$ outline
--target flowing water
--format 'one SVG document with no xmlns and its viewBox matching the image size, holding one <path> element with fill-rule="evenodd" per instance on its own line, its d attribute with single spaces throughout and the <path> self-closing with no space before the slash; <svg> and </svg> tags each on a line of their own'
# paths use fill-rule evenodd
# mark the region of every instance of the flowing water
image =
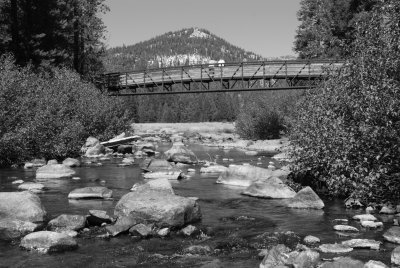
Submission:
<svg viewBox="0 0 400 268">
<path fill-rule="evenodd" d="M 101 239 L 83 235 L 78 237 L 79 249 L 75 251 L 48 255 L 20 250 L 18 241 L 11 242 L 0 242 L 0 267 L 199 267 L 207 263 L 211 267 L 258 267 L 261 260 L 253 250 L 236 250 L 240 245 L 232 246 L 232 237 L 238 237 L 240 242 L 266 232 L 278 232 L 293 231 L 301 236 L 312 235 L 319 237 L 323 243 L 333 243 L 348 239 L 335 233 L 332 228 L 334 219 L 350 218 L 356 214 L 364 214 L 362 210 L 345 210 L 342 200 L 324 200 L 326 206 L 324 210 L 302 210 L 285 208 L 280 200 L 271 200 L 248 197 L 240 194 L 243 188 L 216 184 L 217 175 L 199 173 L 200 166 L 195 166 L 196 172 L 188 179 L 171 182 L 176 194 L 189 197 L 194 196 L 198 197 L 203 216 L 201 225 L 212 228 L 214 235 L 210 235 L 211 239 L 200 241 L 194 238 L 186 238 L 175 236 L 163 239 L 154 238 L 137 241 L 125 235 L 109 239 Z M 128 167 L 117 167 L 121 159 L 102 161 L 102 166 L 88 165 L 76 169 L 81 180 L 62 179 L 46 182 L 47 190 L 39 195 L 50 219 L 64 213 L 86 215 L 90 209 L 106 210 L 111 216 L 115 205 L 122 195 L 128 193 L 133 184 L 142 180 L 140 168 L 136 165 Z M 224 165 L 247 163 L 255 165 L 259 162 L 265 168 L 270 160 L 276 162 L 267 156 L 262 156 L 261 161 L 256 159 L 261 156 L 246 156 L 243 151 L 234 149 L 226 150 L 196 145 L 190 147 L 200 159 L 207 160 L 211 158 Z M 114 201 L 86 200 L 73 201 L 67 199 L 68 193 L 75 188 L 103 185 L 113 190 Z M 17 191 L 17 186 L 11 183 L 15 180 L 34 181 L 34 172 L 21 169 L 2 169 L 0 173 L 0 191 Z M 388 264 L 390 263 L 390 254 L 395 245 L 385 242 L 380 251 L 370 250 L 355 250 L 347 255 L 365 261 L 371 259 L 380 260 Z M 182 256 L 182 248 L 194 244 L 205 244 L 222 248 L 228 244 L 233 247 L 228 251 L 218 254 L 198 257 L 188 255 Z M 362 230 L 357 237 L 382 240 L 382 232 L 391 225 L 392 217 L 380 217 L 385 222 L 385 228 L 380 230 Z M 158 151 L 165 151 L 171 144 L 161 144 Z M 233 162 L 222 162 L 222 158 L 231 158 Z M 350 220 L 350 224 L 359 228 L 359 224 Z M 219 266 L 213 266 L 218 258 Z M 333 256 L 323 255 L 328 258 Z"/>
</svg>

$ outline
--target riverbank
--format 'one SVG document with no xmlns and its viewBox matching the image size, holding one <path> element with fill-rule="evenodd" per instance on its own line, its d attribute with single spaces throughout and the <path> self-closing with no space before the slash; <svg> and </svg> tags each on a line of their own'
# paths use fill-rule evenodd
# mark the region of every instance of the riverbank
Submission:
<svg viewBox="0 0 400 268">
<path fill-rule="evenodd" d="M 248 140 L 240 138 L 235 131 L 235 124 L 230 122 L 200 122 L 198 123 L 141 123 L 133 124 L 132 126 L 135 135 L 144 136 L 151 136 L 168 137 L 174 140 L 182 138 L 194 143 L 200 144 L 211 147 L 230 148 L 242 149 L 253 155 L 262 154 L 274 155 L 282 152 L 289 144 L 288 139 L 284 137 L 280 139 L 268 140 Z"/>
</svg>

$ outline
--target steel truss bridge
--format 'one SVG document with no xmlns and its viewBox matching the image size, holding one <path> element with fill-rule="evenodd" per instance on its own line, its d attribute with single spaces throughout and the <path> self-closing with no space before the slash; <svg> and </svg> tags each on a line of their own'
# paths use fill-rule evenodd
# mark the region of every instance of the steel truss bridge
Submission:
<svg viewBox="0 0 400 268">
<path fill-rule="evenodd" d="M 125 72 L 107 73 L 98 77 L 95 82 L 101 89 L 106 90 L 111 95 L 119 96 L 140 95 L 167 94 L 201 93 L 220 92 L 258 91 L 269 90 L 307 89 L 315 86 L 318 81 L 326 76 L 329 72 L 337 71 L 344 65 L 344 61 L 336 60 L 292 60 L 288 61 L 268 61 L 246 62 L 217 64 L 207 64 L 173 67 L 168 67 Z"/>
</svg>

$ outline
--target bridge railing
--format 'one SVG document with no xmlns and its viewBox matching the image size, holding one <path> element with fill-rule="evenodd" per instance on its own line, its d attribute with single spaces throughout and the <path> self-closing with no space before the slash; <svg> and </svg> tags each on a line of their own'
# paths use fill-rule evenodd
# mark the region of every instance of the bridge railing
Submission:
<svg viewBox="0 0 400 268">
<path fill-rule="evenodd" d="M 110 90 L 117 90 L 129 88 L 163 87 L 166 85 L 183 84 L 195 82 L 205 83 L 231 81 L 246 81 L 260 79 L 266 80 L 271 79 L 285 79 L 289 80 L 300 79 L 309 79 L 321 77 L 325 75 L 328 69 L 336 69 L 342 67 L 345 62 L 338 60 L 320 60 L 316 61 L 310 60 L 290 60 L 288 61 L 264 61 L 216 64 L 205 64 L 157 68 L 142 70 L 113 73 L 107 73 L 102 76 L 102 83 Z"/>
</svg>

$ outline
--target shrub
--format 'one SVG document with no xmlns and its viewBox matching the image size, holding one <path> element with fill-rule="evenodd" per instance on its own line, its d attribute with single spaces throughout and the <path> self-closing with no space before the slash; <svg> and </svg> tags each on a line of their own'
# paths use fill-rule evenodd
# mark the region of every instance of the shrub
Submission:
<svg viewBox="0 0 400 268">
<path fill-rule="evenodd" d="M 325 185 L 331 194 L 337 196 L 350 196 L 361 199 L 365 202 L 370 202 L 399 199 L 400 145 L 400 83 L 399 79 L 400 63 L 400 29 L 398 23 L 400 19 L 400 2 L 393 0 L 382 2 L 369 14 L 365 14 L 356 24 L 356 38 L 350 49 L 352 57 L 347 66 L 340 73 L 332 73 L 326 83 L 316 90 L 310 91 L 298 104 L 297 112 L 290 136 L 293 147 L 291 153 L 294 160 L 294 171 L 299 176 L 307 176 L 310 185 Z"/>
<path fill-rule="evenodd" d="M 287 129 L 289 121 L 287 119 L 290 115 L 296 99 L 303 92 L 289 91 L 283 91 L 281 92 L 251 93 L 246 96 L 245 103 L 241 108 L 235 123 L 236 132 L 243 138 L 252 139 L 276 139 L 280 137 L 281 133 Z"/>
<path fill-rule="evenodd" d="M 78 75 L 70 70 L 54 68 L 50 72 L 38 74 L 33 72 L 29 67 L 19 68 L 14 65 L 12 57 L 3 55 L 0 60 L 0 166 L 8 165 L 35 157 L 54 158 L 63 158 L 69 156 L 77 156 L 84 141 L 90 134 L 104 140 L 126 129 L 129 118 L 119 100 L 102 95 L 92 84 L 82 81 Z"/>
</svg>

